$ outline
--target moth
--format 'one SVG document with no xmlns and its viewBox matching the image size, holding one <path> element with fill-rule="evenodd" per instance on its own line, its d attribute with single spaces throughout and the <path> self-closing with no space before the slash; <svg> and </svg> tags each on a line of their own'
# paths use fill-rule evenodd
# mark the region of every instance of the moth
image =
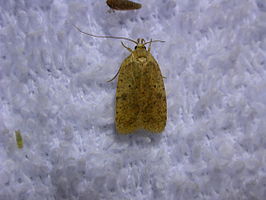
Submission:
<svg viewBox="0 0 266 200">
<path fill-rule="evenodd" d="M 16 131 L 15 131 L 17 146 L 20 150 L 21 149 L 23 148 L 23 143 L 24 145 L 23 140 L 23 139 L 20 131 L 18 130 Z"/>
<path fill-rule="evenodd" d="M 94 35 L 84 32 L 76 26 L 73 26 L 79 31 L 84 34 L 94 37 L 103 38 L 110 38 L 127 40 L 136 44 L 135 49 L 133 50 L 126 46 L 121 42 L 122 46 L 126 48 L 130 53 L 130 54 L 122 63 L 117 73 L 110 81 L 114 80 L 118 76 L 116 95 L 116 110 L 115 114 L 116 128 L 118 132 L 124 134 L 131 133 L 139 129 L 143 129 L 155 133 L 159 133 L 163 131 L 166 125 L 167 117 L 167 109 L 166 94 L 162 75 L 160 70 L 159 65 L 150 52 L 152 42 L 165 42 L 160 40 L 156 40 L 147 42 L 143 39 L 137 39 L 137 41 L 125 37 L 103 36 Z M 148 49 L 146 49 L 146 44 L 149 44 Z"/>
<path fill-rule="evenodd" d="M 141 4 L 127 0 L 107 0 L 106 2 L 109 7 L 116 10 L 128 10 L 139 9 L 143 6 Z"/>
</svg>

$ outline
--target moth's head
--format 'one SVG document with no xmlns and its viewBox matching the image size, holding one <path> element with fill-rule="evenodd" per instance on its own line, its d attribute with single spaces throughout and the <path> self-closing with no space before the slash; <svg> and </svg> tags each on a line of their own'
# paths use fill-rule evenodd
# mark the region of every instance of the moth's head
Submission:
<svg viewBox="0 0 266 200">
<path fill-rule="evenodd" d="M 146 49 L 145 45 L 147 44 L 143 38 L 138 38 L 136 42 L 137 46 L 136 44 L 135 49 Z"/>
</svg>

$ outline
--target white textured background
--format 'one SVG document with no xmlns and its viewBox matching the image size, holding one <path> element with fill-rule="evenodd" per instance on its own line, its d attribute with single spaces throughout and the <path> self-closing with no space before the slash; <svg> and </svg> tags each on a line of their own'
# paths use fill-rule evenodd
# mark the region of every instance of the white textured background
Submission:
<svg viewBox="0 0 266 200">
<path fill-rule="evenodd" d="M 66 199 L 95 200 L 99 199 L 144 200 L 148 199 L 183 200 L 199 199 L 220 200 L 264 200 L 266 195 L 266 0 L 142 0 L 142 10 L 109 13 L 105 0 L 0 0 L 0 200 L 57 200 Z M 116 73 L 122 61 L 129 53 L 117 40 L 86 37 L 73 28 L 69 23 L 74 23 L 87 32 L 102 35 L 112 35 L 129 37 L 133 39 L 140 37 L 165 40 L 165 43 L 153 43 L 152 53 L 159 63 L 164 76 L 168 102 L 168 122 L 165 130 L 160 136 L 144 132 L 123 136 L 117 135 L 114 128 L 114 103 L 116 80 L 110 83 L 106 82 Z M 14 131 L 19 129 L 22 133 L 25 143 L 22 151 L 16 147 Z M 127 46 L 134 48 L 134 44 L 125 41 Z"/>
</svg>

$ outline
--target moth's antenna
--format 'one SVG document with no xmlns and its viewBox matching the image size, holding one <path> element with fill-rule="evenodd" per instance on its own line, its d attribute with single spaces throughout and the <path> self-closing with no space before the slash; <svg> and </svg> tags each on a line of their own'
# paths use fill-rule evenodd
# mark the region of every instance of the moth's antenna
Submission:
<svg viewBox="0 0 266 200">
<path fill-rule="evenodd" d="M 118 39 L 127 40 L 132 42 L 136 44 L 137 44 L 137 42 L 129 38 L 123 37 L 109 36 L 101 36 L 95 35 L 88 33 L 87 33 L 83 31 L 78 27 L 73 24 L 72 24 L 78 31 L 86 35 L 93 36 L 91 37 L 104 38 L 109 38 Z"/>
<path fill-rule="evenodd" d="M 166 41 L 158 40 L 151 40 L 153 41 L 145 42 L 144 45 L 155 42 L 164 42 Z"/>
</svg>

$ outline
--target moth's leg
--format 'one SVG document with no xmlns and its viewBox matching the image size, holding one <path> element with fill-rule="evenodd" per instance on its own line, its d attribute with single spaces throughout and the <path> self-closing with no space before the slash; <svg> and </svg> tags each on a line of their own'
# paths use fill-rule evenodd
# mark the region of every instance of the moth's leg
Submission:
<svg viewBox="0 0 266 200">
<path fill-rule="evenodd" d="M 148 52 L 150 52 L 151 48 L 152 38 L 149 43 Z"/>
<path fill-rule="evenodd" d="M 133 51 L 133 50 L 126 46 L 125 46 L 123 42 L 121 42 L 122 46 L 132 53 Z"/>
<path fill-rule="evenodd" d="M 115 76 L 111 79 L 106 82 L 111 82 L 112 81 L 116 78 L 119 73 L 121 66 Z"/>
</svg>

